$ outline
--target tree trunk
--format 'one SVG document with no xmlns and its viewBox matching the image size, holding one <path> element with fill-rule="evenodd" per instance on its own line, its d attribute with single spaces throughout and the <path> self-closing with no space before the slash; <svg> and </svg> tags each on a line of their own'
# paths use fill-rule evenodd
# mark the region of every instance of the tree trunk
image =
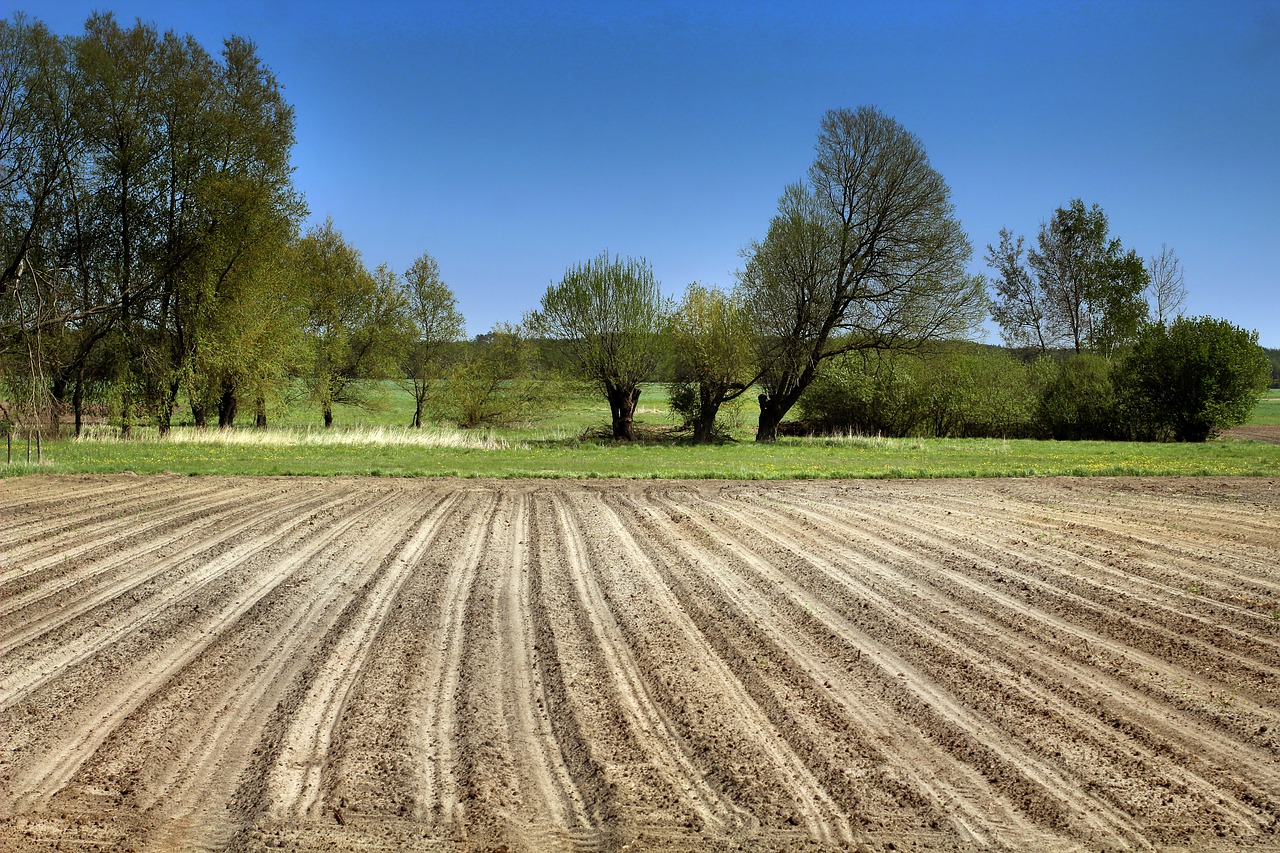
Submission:
<svg viewBox="0 0 1280 853">
<path fill-rule="evenodd" d="M 121 413 L 121 424 L 120 433 L 121 439 L 128 439 L 131 433 L 132 401 L 132 394 L 126 389 L 122 396 L 120 411 Z"/>
<path fill-rule="evenodd" d="M 700 397 L 698 413 L 694 425 L 694 443 L 708 443 L 715 439 L 715 424 L 721 402 L 705 387 L 700 387 L 699 392 Z"/>
<path fill-rule="evenodd" d="M 172 406 L 166 395 L 159 403 L 156 414 L 156 420 L 159 436 L 166 436 L 171 431 L 172 411 Z"/>
<path fill-rule="evenodd" d="M 82 432 L 83 394 L 83 377 L 84 369 L 83 364 L 78 369 L 72 396 L 75 428 L 75 436 L 80 437 Z"/>
<path fill-rule="evenodd" d="M 610 388 L 607 393 L 611 411 L 613 437 L 618 440 L 634 440 L 633 420 L 635 408 L 640 394 L 640 388 L 625 389 L 621 388 Z"/>
<path fill-rule="evenodd" d="M 264 395 L 258 394 L 255 399 L 255 428 L 262 429 L 267 428 L 267 416 Z"/>
<path fill-rule="evenodd" d="M 238 407 L 238 400 L 234 390 L 230 388 L 225 388 L 218 405 L 219 415 L 219 428 L 229 428 L 234 426 L 234 422 L 237 415 Z"/>
<path fill-rule="evenodd" d="M 333 424 L 333 417 L 331 404 L 325 403 L 322 408 L 325 429 L 330 429 Z"/>
<path fill-rule="evenodd" d="M 756 438 L 756 442 L 771 442 L 776 441 L 779 426 L 786 411 L 771 398 L 762 393 L 759 397 L 760 413 Z"/>
<path fill-rule="evenodd" d="M 423 402 L 421 398 L 416 399 L 415 410 L 410 427 L 420 429 L 422 426 L 422 418 Z"/>
<path fill-rule="evenodd" d="M 204 404 L 192 401 L 191 409 L 195 426 L 202 429 L 207 427 L 207 410 Z"/>
</svg>

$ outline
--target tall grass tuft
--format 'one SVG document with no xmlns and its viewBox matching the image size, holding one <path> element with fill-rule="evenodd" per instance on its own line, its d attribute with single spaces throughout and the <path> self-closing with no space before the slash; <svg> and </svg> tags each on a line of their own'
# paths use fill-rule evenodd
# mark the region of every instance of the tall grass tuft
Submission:
<svg viewBox="0 0 1280 853">
<path fill-rule="evenodd" d="M 385 446 L 485 450 L 501 450 L 525 446 L 487 431 L 470 431 L 437 427 L 414 429 L 390 427 L 366 427 L 346 429 L 283 428 L 279 429 L 203 429 L 192 427 L 175 427 L 165 436 L 159 436 L 155 429 L 134 429 L 134 435 L 128 441 L 148 440 L 179 444 L 234 446 Z M 117 430 L 106 426 L 86 428 L 77 440 L 81 442 L 102 442 L 121 441 Z"/>
</svg>

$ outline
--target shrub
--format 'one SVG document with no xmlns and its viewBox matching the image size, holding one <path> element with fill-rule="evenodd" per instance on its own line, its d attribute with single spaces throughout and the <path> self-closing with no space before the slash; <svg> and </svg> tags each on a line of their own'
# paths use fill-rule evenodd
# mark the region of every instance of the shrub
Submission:
<svg viewBox="0 0 1280 853">
<path fill-rule="evenodd" d="M 1246 422 L 1270 377 L 1270 362 L 1257 341 L 1257 333 L 1238 328 L 1225 320 L 1202 317 L 1179 318 L 1169 325 L 1151 324 L 1142 330 L 1133 349 L 1117 371 L 1117 384 L 1129 420 L 1140 437 L 1180 441 L 1203 442 L 1225 428 Z"/>
<path fill-rule="evenodd" d="M 941 437 L 1026 437 L 1034 434 L 1037 397 L 1032 382 L 1031 367 L 1005 352 L 986 351 L 976 348 L 962 348 L 937 354 L 922 365 L 925 370 L 930 434 Z"/>
<path fill-rule="evenodd" d="M 906 436 L 915 433 L 928 417 L 926 392 L 922 386 L 918 359 L 898 353 L 866 354 L 857 353 L 831 359 L 798 402 L 797 411 L 814 432 L 851 432 L 864 435 Z"/>
<path fill-rule="evenodd" d="M 798 412 L 812 429 L 823 432 L 852 432 L 867 435 L 935 437 L 1022 437 L 1034 434 L 1037 396 L 1031 378 L 1032 368 L 1004 352 L 992 352 L 973 345 L 947 345 L 922 357 L 912 354 L 851 355 L 836 359 L 819 376 L 798 403 Z"/>
<path fill-rule="evenodd" d="M 533 348 L 517 328 L 500 324 L 468 349 L 465 356 L 453 365 L 446 377 L 447 398 L 446 409 L 453 420 L 462 428 L 506 425 L 525 418 L 542 395 L 541 386 L 532 375 Z"/>
<path fill-rule="evenodd" d="M 1127 436 L 1118 408 L 1111 375 L 1111 361 L 1100 356 L 1089 354 L 1075 354 L 1047 369 L 1042 365 L 1036 421 L 1041 433 L 1058 440 L 1119 439 Z"/>
</svg>

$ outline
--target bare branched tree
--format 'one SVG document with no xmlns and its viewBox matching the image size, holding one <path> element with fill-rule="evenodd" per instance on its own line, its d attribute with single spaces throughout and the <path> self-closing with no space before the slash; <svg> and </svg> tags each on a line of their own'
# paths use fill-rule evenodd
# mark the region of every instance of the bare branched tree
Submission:
<svg viewBox="0 0 1280 853">
<path fill-rule="evenodd" d="M 974 328 L 986 312 L 984 282 L 965 271 L 972 252 L 969 241 L 955 216 L 947 184 L 929 162 L 920 140 L 878 109 L 866 106 L 853 110 L 832 110 L 823 118 L 808 183 L 787 187 L 765 239 L 748 247 L 740 282 L 755 329 L 761 369 L 757 441 L 774 441 L 781 420 L 813 380 L 822 362 L 840 353 L 917 347 L 925 341 L 962 335 Z"/>
<path fill-rule="evenodd" d="M 1164 325 L 1181 316 L 1187 295 L 1187 290 L 1184 283 L 1184 270 L 1180 261 L 1172 248 L 1162 243 L 1160 254 L 1148 259 L 1147 266 L 1149 281 L 1147 289 L 1148 317 L 1151 322 Z"/>
</svg>

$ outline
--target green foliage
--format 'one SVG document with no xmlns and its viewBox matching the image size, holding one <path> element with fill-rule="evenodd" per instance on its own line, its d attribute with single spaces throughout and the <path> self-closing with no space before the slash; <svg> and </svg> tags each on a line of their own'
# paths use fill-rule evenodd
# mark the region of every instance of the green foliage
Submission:
<svg viewBox="0 0 1280 853">
<path fill-rule="evenodd" d="M 0 25 L 0 242 L 0 362 L 0 372 L 20 368 L 47 399 L 41 404 L 51 416 L 70 402 L 78 421 L 91 392 L 119 407 L 114 416 L 125 432 L 142 416 L 165 430 L 181 389 L 187 388 L 200 412 L 216 406 L 221 420 L 233 415 L 240 394 L 262 397 L 265 375 L 274 383 L 283 372 L 275 354 L 290 347 L 289 340 L 265 340 L 278 332 L 293 338 L 297 323 L 257 322 L 256 307 L 290 299 L 286 290 L 264 298 L 262 287 L 282 280 L 269 269 L 306 209 L 292 186 L 293 113 L 271 71 L 262 64 L 251 41 L 231 36 L 214 57 L 194 39 L 141 22 L 123 28 L 109 12 L 90 15 L 82 34 L 61 40 L 21 14 Z M 246 364 L 246 359 L 269 359 L 266 371 Z M 17 352 L 26 357 L 19 367 L 10 358 Z"/>
<path fill-rule="evenodd" d="M 468 347 L 447 373 L 445 387 L 447 392 L 446 413 L 460 426 L 466 428 L 509 425 L 526 418 L 540 399 L 544 402 L 549 391 L 546 383 L 538 380 L 533 371 L 535 350 L 517 327 L 499 325 Z"/>
<path fill-rule="evenodd" d="M 1037 365 L 1029 365 L 1004 351 L 954 344 L 926 360 L 929 434 L 940 437 L 970 438 L 987 437 L 1032 437 L 1040 432 L 1035 423 Z"/>
<path fill-rule="evenodd" d="M 425 252 L 406 271 L 402 288 L 402 299 L 410 329 L 410 336 L 401 365 L 406 387 L 414 394 L 415 408 L 410 426 L 421 428 L 423 424 L 423 411 L 431 387 L 445 370 L 447 354 L 455 348 L 451 346 L 464 336 L 464 318 L 457 308 L 456 299 L 452 291 L 441 279 L 437 262 Z"/>
<path fill-rule="evenodd" d="M 797 404 L 797 410 L 807 426 L 820 433 L 846 433 L 897 437 L 914 435 L 927 416 L 927 397 L 920 364 L 913 356 L 900 353 L 852 353 L 833 360 L 811 384 Z"/>
<path fill-rule="evenodd" d="M 667 338 L 672 351 L 674 380 L 670 396 L 671 406 L 681 417 L 684 428 L 691 429 L 695 442 L 710 441 L 718 435 L 716 421 L 721 405 L 742 395 L 751 384 L 753 364 L 749 322 L 742 301 L 735 295 L 692 282 L 670 318 Z"/>
<path fill-rule="evenodd" d="M 398 375 L 400 359 L 412 335 L 396 275 L 384 266 L 371 274 L 364 266 L 358 251 L 346 242 L 330 220 L 311 229 L 298 245 L 293 263 L 304 293 L 308 294 L 306 332 L 307 347 L 301 375 L 313 402 L 321 409 L 327 427 L 332 425 L 333 405 L 340 403 L 356 406 L 374 405 L 377 398 L 372 393 L 378 380 Z"/>
<path fill-rule="evenodd" d="M 1035 366 L 1028 366 L 1008 354 L 965 345 L 949 345 L 930 350 L 922 357 L 908 353 L 852 354 L 835 359 L 801 399 L 797 407 L 805 423 L 817 431 L 869 435 L 938 437 L 1015 437 L 1035 434 L 1036 394 L 1034 384 Z"/>
<path fill-rule="evenodd" d="M 997 273 L 993 285 L 992 315 L 1001 328 L 1005 342 L 1014 347 L 1033 347 L 1043 353 L 1064 345 L 1079 353 L 1087 351 L 1110 357 L 1132 342 L 1149 309 L 1143 295 L 1150 281 L 1146 266 L 1133 250 L 1125 251 L 1119 240 L 1110 237 L 1107 217 L 1097 204 L 1087 209 L 1081 199 L 1075 199 L 1065 208 L 1059 208 L 1039 230 L 1036 248 L 1028 249 L 1023 261 L 1024 238 L 1002 228 L 998 246 L 987 245 L 987 264 Z"/>
<path fill-rule="evenodd" d="M 1280 388 L 1280 349 L 1272 348 L 1264 348 L 1264 352 L 1269 361 L 1270 369 L 1269 387 L 1274 388 Z"/>
<path fill-rule="evenodd" d="M 1039 398 L 1036 420 L 1039 427 L 1048 436 L 1059 440 L 1118 439 L 1126 437 L 1126 430 L 1118 408 L 1112 380 L 1112 366 L 1109 360 L 1097 355 L 1084 353 L 1072 355 L 1059 363 L 1041 359 Z"/>
<path fill-rule="evenodd" d="M 1225 320 L 1202 317 L 1177 319 L 1167 326 L 1154 323 L 1144 328 L 1132 350 L 1120 368 L 1118 380 L 1126 410 L 1144 437 L 1181 441 L 1202 442 L 1228 427 L 1246 422 L 1269 379 L 1269 361 L 1257 342 L 1257 333 L 1238 328 Z"/>
<path fill-rule="evenodd" d="M 549 286 L 541 301 L 540 309 L 529 316 L 528 323 L 535 333 L 564 342 L 575 373 L 598 388 L 609 402 L 614 438 L 633 440 L 633 419 L 642 381 L 650 379 L 659 361 L 661 339 L 668 307 L 646 259 L 610 257 L 607 251 L 597 257 L 569 268 L 560 283 Z"/>
</svg>

